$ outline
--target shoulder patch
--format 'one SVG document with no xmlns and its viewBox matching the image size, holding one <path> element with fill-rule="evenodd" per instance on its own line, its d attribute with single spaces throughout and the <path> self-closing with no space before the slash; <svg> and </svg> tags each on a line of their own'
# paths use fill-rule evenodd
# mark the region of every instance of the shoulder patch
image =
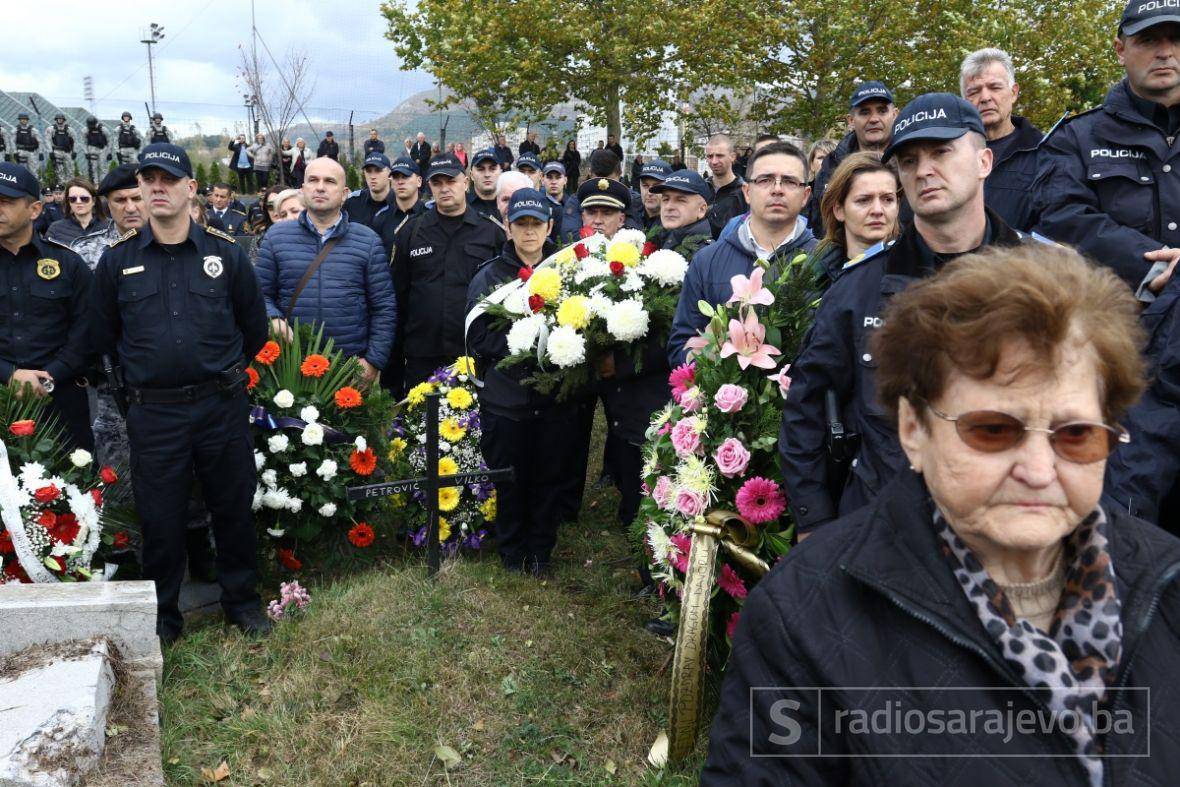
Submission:
<svg viewBox="0 0 1180 787">
<path fill-rule="evenodd" d="M 867 249 L 860 255 L 850 260 L 843 265 L 842 270 L 846 270 L 858 266 L 865 261 L 880 255 L 889 249 L 896 241 L 890 240 L 891 241 L 878 243 Z"/>
<path fill-rule="evenodd" d="M 234 237 L 222 231 L 212 227 L 204 227 L 207 233 L 221 238 L 232 243 L 236 243 Z"/>
<path fill-rule="evenodd" d="M 131 229 L 112 244 L 111 247 L 112 248 L 134 237 L 138 234 L 138 229 Z"/>
</svg>

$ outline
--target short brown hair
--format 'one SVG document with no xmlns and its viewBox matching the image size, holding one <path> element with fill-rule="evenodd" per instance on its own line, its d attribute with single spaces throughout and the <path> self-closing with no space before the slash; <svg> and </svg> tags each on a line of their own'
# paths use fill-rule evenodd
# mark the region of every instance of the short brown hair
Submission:
<svg viewBox="0 0 1180 787">
<path fill-rule="evenodd" d="M 900 200 L 901 185 L 895 170 L 881 162 L 879 155 L 866 152 L 857 152 L 849 155 L 843 160 L 832 175 L 820 200 L 820 210 L 826 234 L 824 239 L 825 243 L 834 244 L 842 249 L 847 250 L 847 242 L 844 230 L 844 223 L 836 218 L 835 209 L 837 205 L 843 205 L 858 176 L 869 173 L 884 172 L 892 176 Z M 889 237 L 890 240 L 899 233 L 896 220 Z"/>
<path fill-rule="evenodd" d="M 1023 371 L 1051 371 L 1057 365 L 1062 347 L 1079 334 L 1095 353 L 1104 419 L 1116 423 L 1137 400 L 1145 387 L 1145 365 L 1140 353 L 1144 336 L 1138 322 L 1139 305 L 1127 286 L 1109 269 L 1093 265 L 1071 248 L 1030 242 L 1015 247 L 991 248 L 949 262 L 942 272 L 896 295 L 885 314 L 885 324 L 873 338 L 872 351 L 878 362 L 877 385 L 879 398 L 896 420 L 899 400 L 905 397 L 925 419 L 924 403 L 937 401 L 944 391 L 952 369 L 979 380 L 995 375 L 1006 343 L 1021 339 L 1031 347 L 1035 360 Z"/>
<path fill-rule="evenodd" d="M 64 216 L 71 218 L 74 214 L 69 201 L 69 189 L 74 188 L 80 188 L 84 190 L 90 195 L 93 213 L 93 220 L 105 220 L 107 216 L 105 208 L 98 196 L 96 186 L 87 179 L 75 177 L 69 180 L 63 185 L 63 195 L 62 208 Z"/>
</svg>

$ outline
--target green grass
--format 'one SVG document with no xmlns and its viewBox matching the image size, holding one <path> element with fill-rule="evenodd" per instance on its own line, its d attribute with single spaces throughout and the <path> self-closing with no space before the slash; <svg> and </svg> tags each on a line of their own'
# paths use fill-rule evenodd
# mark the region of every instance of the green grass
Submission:
<svg viewBox="0 0 1180 787">
<path fill-rule="evenodd" d="M 164 768 L 170 785 L 201 784 L 203 771 L 226 761 L 230 774 L 222 785 L 340 785 L 695 784 L 703 758 L 704 730 L 694 758 L 658 771 L 645 765 L 646 752 L 665 723 L 671 647 L 643 631 L 642 623 L 658 612 L 658 602 L 630 598 L 638 580 L 622 529 L 613 520 L 615 493 L 589 491 L 580 521 L 563 527 L 555 557 L 556 577 L 544 582 L 503 572 L 490 543 L 483 554 L 448 562 L 435 580 L 427 580 L 421 554 L 407 554 L 360 573 L 311 583 L 312 605 L 302 618 L 280 624 L 267 642 L 253 642 L 225 629 L 219 620 L 205 620 L 166 653 L 161 701 Z M 450 747 L 462 760 L 445 768 L 441 746 Z"/>
</svg>

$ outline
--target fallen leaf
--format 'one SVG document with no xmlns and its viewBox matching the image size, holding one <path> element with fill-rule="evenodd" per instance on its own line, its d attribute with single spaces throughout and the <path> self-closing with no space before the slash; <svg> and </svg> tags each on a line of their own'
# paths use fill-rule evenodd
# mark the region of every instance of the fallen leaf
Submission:
<svg viewBox="0 0 1180 787">
<path fill-rule="evenodd" d="M 474 730 L 479 731 L 484 731 L 485 727 L 484 721 L 481 719 L 476 721 L 475 725 L 473 727 Z"/>
<path fill-rule="evenodd" d="M 211 783 L 216 783 L 226 780 L 230 775 L 230 769 L 227 762 L 224 759 L 215 769 L 201 768 L 202 779 Z"/>
<path fill-rule="evenodd" d="M 551 757 L 556 764 L 562 764 L 568 756 L 565 752 L 556 749 L 551 751 Z"/>
<path fill-rule="evenodd" d="M 647 760 L 653 767 L 662 768 L 668 763 L 669 741 L 666 731 L 661 730 L 651 748 L 647 756 Z"/>
<path fill-rule="evenodd" d="M 247 705 L 242 710 L 239 717 L 243 720 L 249 720 L 253 718 L 257 715 L 257 711 L 251 706 Z"/>
<path fill-rule="evenodd" d="M 257 771 L 257 775 L 259 779 L 266 781 L 270 780 L 274 778 L 274 774 L 273 770 L 268 767 L 264 766 Z"/>
<path fill-rule="evenodd" d="M 533 647 L 533 643 L 534 644 L 532 640 L 526 640 L 525 644 L 526 648 L 530 648 Z"/>
<path fill-rule="evenodd" d="M 617 765 L 612 759 L 608 759 L 605 764 L 604 768 L 609 775 L 615 775 L 617 771 Z"/>
<path fill-rule="evenodd" d="M 434 754 L 443 764 L 445 768 L 449 770 L 457 765 L 461 764 L 461 757 L 451 746 L 440 744 L 434 747 Z"/>
</svg>

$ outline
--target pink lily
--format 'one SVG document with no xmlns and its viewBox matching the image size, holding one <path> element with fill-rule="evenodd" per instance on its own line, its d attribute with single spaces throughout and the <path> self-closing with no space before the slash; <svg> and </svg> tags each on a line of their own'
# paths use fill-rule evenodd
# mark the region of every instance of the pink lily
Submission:
<svg viewBox="0 0 1180 787">
<path fill-rule="evenodd" d="M 691 360 L 702 350 L 708 347 L 710 343 L 708 338 L 702 335 L 698 335 L 687 340 L 685 346 L 687 351 L 686 356 L 686 360 Z"/>
<path fill-rule="evenodd" d="M 773 369 L 777 363 L 770 356 L 781 355 L 781 350 L 763 342 L 766 330 L 752 310 L 746 313 L 744 323 L 732 318 L 729 323 L 729 340 L 723 344 L 720 355 L 724 358 L 737 354 L 740 367 L 744 370 L 752 365 L 765 369 Z"/>
<path fill-rule="evenodd" d="M 732 294 L 727 303 L 733 303 L 771 305 L 774 300 L 774 295 L 762 285 L 764 270 L 756 265 L 754 270 L 750 276 L 736 275 L 731 278 L 731 284 Z"/>
<path fill-rule="evenodd" d="M 787 373 L 790 369 L 790 364 L 785 364 L 778 373 L 768 376 L 770 380 L 778 384 L 780 392 L 784 399 L 787 397 L 792 380 Z"/>
</svg>

